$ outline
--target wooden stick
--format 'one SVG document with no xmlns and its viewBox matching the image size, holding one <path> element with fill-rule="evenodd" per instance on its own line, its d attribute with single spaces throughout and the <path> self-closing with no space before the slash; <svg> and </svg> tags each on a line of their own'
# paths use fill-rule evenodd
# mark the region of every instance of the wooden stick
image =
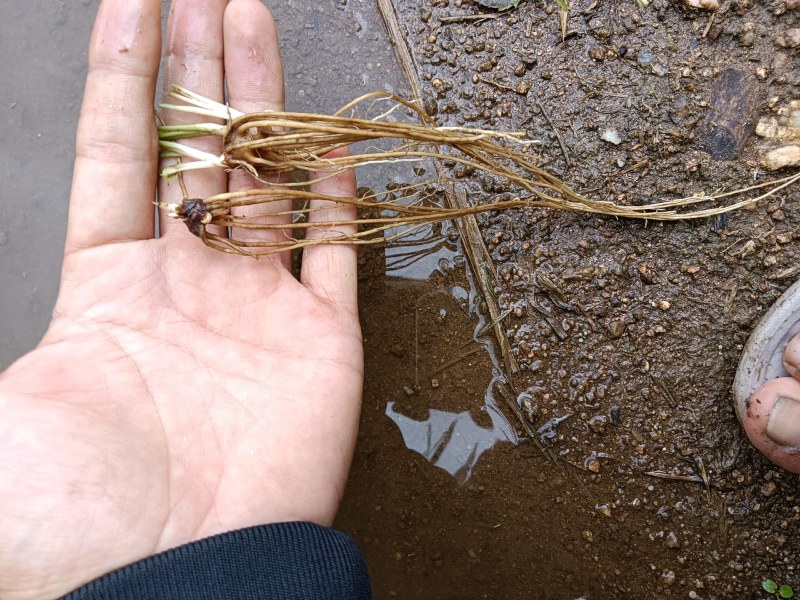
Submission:
<svg viewBox="0 0 800 600">
<path fill-rule="evenodd" d="M 519 367 L 512 353 L 510 344 L 499 319 L 500 310 L 489 289 L 490 283 L 480 277 L 481 265 L 488 265 L 493 274 L 495 271 L 494 262 L 484 244 L 474 215 L 468 215 L 455 221 L 460 232 L 464 250 L 473 273 L 476 273 L 475 284 L 479 287 L 488 309 L 491 319 L 494 323 L 494 333 L 500 347 L 502 359 L 512 374 L 519 373 Z M 395 8 L 391 0 L 378 0 L 378 7 L 386 25 L 390 40 L 394 48 L 403 73 L 411 91 L 412 97 L 422 105 L 422 92 L 418 77 L 419 70 L 402 32 Z M 465 194 L 462 190 L 456 191 L 454 185 L 446 185 L 445 196 L 449 206 L 455 209 L 465 209 L 470 207 Z M 451 178 L 439 160 L 434 160 L 435 167 L 440 178 L 446 180 Z"/>
</svg>

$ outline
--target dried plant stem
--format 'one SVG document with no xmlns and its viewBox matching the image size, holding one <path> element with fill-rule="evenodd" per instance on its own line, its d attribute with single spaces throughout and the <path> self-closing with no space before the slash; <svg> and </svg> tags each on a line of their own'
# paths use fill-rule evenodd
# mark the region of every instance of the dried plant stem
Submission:
<svg viewBox="0 0 800 600">
<path fill-rule="evenodd" d="M 439 127 L 414 104 L 387 92 L 367 93 L 330 116 L 280 111 L 244 114 L 178 87 L 170 94 L 187 103 L 184 110 L 225 120 L 228 124 L 167 125 L 159 128 L 162 156 L 194 158 L 165 168 L 162 174 L 168 177 L 186 170 L 219 167 L 245 170 L 268 185 L 266 189 L 220 194 L 204 200 L 184 200 L 184 204 L 165 205 L 172 215 L 180 218 L 207 243 L 223 251 L 258 255 L 321 243 L 373 244 L 399 238 L 425 225 L 485 212 L 518 208 L 541 207 L 650 220 L 681 220 L 712 216 L 747 207 L 800 181 L 799 174 L 737 190 L 706 193 L 643 205 L 628 206 L 585 197 L 536 164 L 525 148 L 534 142 L 521 139 L 519 134 L 468 128 Z M 502 200 L 482 205 L 467 205 L 445 208 L 429 203 L 422 184 L 411 185 L 386 195 L 384 201 L 376 193 L 358 198 L 328 198 L 303 189 L 308 183 L 275 184 L 278 175 L 299 171 L 308 173 L 317 180 L 369 165 L 428 159 L 460 166 L 470 172 L 478 172 L 503 182 L 510 191 Z M 262 217 L 275 215 L 269 205 L 279 200 L 294 200 L 307 203 L 313 199 L 326 199 L 370 210 L 372 215 L 346 221 L 361 228 L 352 235 L 337 234 L 307 241 L 291 232 L 310 228 L 333 228 L 344 223 L 308 219 L 310 208 L 293 211 L 291 223 L 275 223 Z M 223 136 L 224 150 L 218 157 L 175 141 L 197 135 Z M 242 238 L 240 233 L 256 229 L 281 229 L 288 237 L 284 240 L 261 241 Z M 381 101 L 391 105 L 373 120 L 344 115 L 359 109 L 368 110 Z M 420 123 L 384 120 L 399 109 L 410 111 Z M 204 230 L 210 224 L 231 228 L 232 238 L 224 238 Z M 239 216 L 238 207 L 265 205 L 263 214 Z M 347 147 L 362 148 L 366 142 L 368 149 L 330 156 L 333 151 Z M 759 194 L 727 204 L 721 202 L 753 191 Z M 440 178 L 434 184 L 454 183 Z M 699 204 L 711 204 L 705 208 L 694 208 Z"/>
<path fill-rule="evenodd" d="M 330 196 L 305 190 L 278 187 L 217 194 L 204 200 L 185 200 L 181 203 L 160 203 L 161 208 L 168 210 L 172 216 L 184 219 L 194 232 L 215 247 L 224 251 L 255 256 L 304 247 L 310 244 L 370 244 L 383 243 L 408 235 L 423 226 L 489 211 L 536 207 L 545 208 L 564 208 L 564 201 L 551 201 L 540 198 L 516 198 L 462 208 L 449 208 L 425 203 L 426 196 L 422 186 L 408 186 L 398 189 L 401 198 L 416 200 L 406 204 L 395 198 L 383 200 L 373 193 L 358 198 Z M 346 221 L 314 221 L 311 217 L 315 210 L 309 207 L 310 200 L 326 200 L 365 209 L 368 213 Z M 291 233 L 311 228 L 333 230 L 342 224 L 355 225 L 360 230 L 351 234 L 336 233 L 326 237 L 306 240 Z M 263 230 L 267 229 L 282 230 L 286 235 L 285 239 L 265 241 L 240 238 L 249 230 Z M 776 191 L 774 186 L 762 195 L 729 206 L 695 212 L 704 216 L 719 214 L 736 206 L 743 206 L 768 196 Z M 206 232 L 204 237 L 198 229 L 205 230 L 205 225 L 215 225 L 231 229 L 234 237 L 224 238 Z M 270 204 L 290 200 L 303 205 L 300 209 L 288 211 L 270 211 Z M 687 215 L 661 207 L 656 215 L 660 220 L 684 219 Z M 627 216 L 643 217 L 644 212 L 614 205 L 615 216 Z M 263 205 L 264 212 L 244 215 L 237 214 L 237 209 Z M 800 180 L 800 173 L 782 180 L 781 187 Z M 292 222 L 274 222 L 274 216 L 293 216 Z M 764 189 L 762 184 L 751 189 Z"/>
</svg>

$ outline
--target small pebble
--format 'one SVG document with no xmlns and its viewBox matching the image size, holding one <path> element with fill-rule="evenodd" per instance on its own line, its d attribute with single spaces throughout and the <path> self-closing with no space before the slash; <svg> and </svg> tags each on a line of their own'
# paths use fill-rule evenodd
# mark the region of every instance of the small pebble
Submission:
<svg viewBox="0 0 800 600">
<path fill-rule="evenodd" d="M 609 420 L 608 416 L 602 415 L 596 415 L 589 420 L 589 428 L 595 433 L 599 434 L 604 432 Z"/>
<path fill-rule="evenodd" d="M 619 145 L 622 141 L 620 134 L 614 129 L 607 129 L 600 136 L 602 140 L 610 143 L 614 145 Z"/>
<path fill-rule="evenodd" d="M 615 320 L 610 322 L 607 326 L 609 332 L 612 338 L 618 338 L 622 336 L 625 331 L 625 323 L 620 320 Z"/>
<path fill-rule="evenodd" d="M 719 4 L 718 0 L 684 0 L 684 4 L 689 7 L 694 8 L 709 10 L 715 10 L 719 9 Z"/>
<path fill-rule="evenodd" d="M 800 146 L 796 145 L 789 145 L 771 151 L 766 154 L 760 159 L 760 163 L 763 168 L 769 171 L 773 171 L 788 167 L 800 166 Z"/>
<path fill-rule="evenodd" d="M 654 74 L 660 77 L 662 77 L 668 73 L 669 71 L 668 67 L 664 66 L 659 63 L 654 63 L 651 68 Z"/>
<path fill-rule="evenodd" d="M 797 48 L 800 44 L 800 28 L 791 28 L 786 31 L 773 40 L 777 46 L 788 48 Z"/>
<path fill-rule="evenodd" d="M 522 403 L 522 410 L 525 417 L 530 424 L 535 424 L 539 418 L 541 413 L 539 405 L 526 393 Z"/>
<path fill-rule="evenodd" d="M 742 25 L 739 36 L 738 40 L 741 45 L 747 47 L 753 46 L 755 42 L 755 24 L 751 22 L 747 22 Z"/>
<path fill-rule="evenodd" d="M 657 277 L 653 263 L 644 262 L 639 264 L 638 268 L 640 276 L 646 284 L 654 284 Z"/>
<path fill-rule="evenodd" d="M 770 497 L 774 495 L 777 491 L 777 486 L 773 481 L 769 481 L 762 485 L 759 492 L 766 497 Z"/>
<path fill-rule="evenodd" d="M 599 62 L 604 60 L 605 56 L 605 51 L 601 46 L 597 46 L 590 48 L 589 53 L 590 58 L 594 60 Z"/>
</svg>

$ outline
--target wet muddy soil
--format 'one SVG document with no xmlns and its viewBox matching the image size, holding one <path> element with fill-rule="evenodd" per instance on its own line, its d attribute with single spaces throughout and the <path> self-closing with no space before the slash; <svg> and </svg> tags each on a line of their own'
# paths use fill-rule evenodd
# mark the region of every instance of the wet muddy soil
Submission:
<svg viewBox="0 0 800 600">
<path fill-rule="evenodd" d="M 460 261 L 449 261 L 426 283 L 387 280 L 379 259 L 364 258 L 361 296 L 367 354 L 367 381 L 359 447 L 339 524 L 363 544 L 378 598 L 761 598 L 763 578 L 798 585 L 799 479 L 773 467 L 750 448 L 735 419 L 730 390 L 740 352 L 758 318 L 797 276 L 797 188 L 727 217 L 669 224 L 646 223 L 533 209 L 480 216 L 478 222 L 493 263 L 486 266 L 518 371 L 514 374 L 477 318 L 487 313 Z M 727 2 L 716 12 L 690 10 L 680 2 L 574 2 L 562 33 L 557 3 L 527 2 L 500 14 L 463 1 L 406 0 L 395 3 L 403 35 L 412 51 L 427 110 L 442 124 L 522 131 L 542 142 L 532 150 L 541 164 L 579 190 L 596 198 L 635 203 L 745 186 L 764 179 L 756 160 L 773 142 L 752 135 L 753 125 L 800 95 L 800 63 L 796 49 L 782 47 L 780 37 L 800 20 L 792 2 Z M 463 470 L 432 467 L 466 430 L 430 425 L 441 413 L 464 414 L 486 431 L 518 443 L 500 443 L 471 465 L 469 452 L 462 452 Z M 463 180 L 473 202 L 486 202 L 504 193 L 495 181 L 478 177 Z M 397 412 L 434 440 L 409 455 Z M 508 397 L 521 408 L 526 427 L 508 408 Z M 497 406 L 506 413 L 507 429 L 493 416 Z M 491 351 L 472 352 L 475 337 Z"/>
</svg>

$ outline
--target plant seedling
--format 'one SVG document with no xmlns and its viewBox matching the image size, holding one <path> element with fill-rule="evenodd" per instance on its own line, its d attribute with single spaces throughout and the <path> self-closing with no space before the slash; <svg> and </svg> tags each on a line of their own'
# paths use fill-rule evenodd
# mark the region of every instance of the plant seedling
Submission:
<svg viewBox="0 0 800 600">
<path fill-rule="evenodd" d="M 788 584 L 779 585 L 773 580 L 767 579 L 762 582 L 762 588 L 767 592 L 774 595 L 779 598 L 784 599 L 789 599 L 794 598 L 794 589 Z"/>
</svg>

